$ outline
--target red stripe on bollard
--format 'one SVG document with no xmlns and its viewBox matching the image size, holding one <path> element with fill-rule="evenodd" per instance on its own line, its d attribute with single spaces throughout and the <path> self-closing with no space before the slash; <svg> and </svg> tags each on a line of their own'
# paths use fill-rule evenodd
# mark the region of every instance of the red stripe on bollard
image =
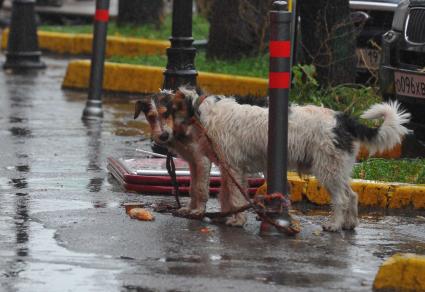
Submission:
<svg viewBox="0 0 425 292">
<path fill-rule="evenodd" d="M 272 89 L 277 88 L 284 89 L 288 89 L 290 84 L 290 73 L 288 72 L 270 72 L 269 75 L 269 88 Z"/>
<path fill-rule="evenodd" d="M 95 13 L 95 21 L 104 22 L 108 22 L 109 18 L 109 10 L 107 9 L 97 9 Z"/>
<path fill-rule="evenodd" d="M 291 42 L 289 41 L 270 41 L 269 49 L 270 55 L 270 57 L 283 58 L 289 58 L 291 55 Z"/>
</svg>

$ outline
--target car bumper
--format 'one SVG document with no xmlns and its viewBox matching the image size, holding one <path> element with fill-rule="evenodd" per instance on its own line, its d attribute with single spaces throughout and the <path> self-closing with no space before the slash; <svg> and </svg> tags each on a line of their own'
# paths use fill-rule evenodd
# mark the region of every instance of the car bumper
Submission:
<svg viewBox="0 0 425 292">
<path fill-rule="evenodd" d="M 356 10 L 369 10 L 390 11 L 395 11 L 395 8 L 396 10 L 398 4 L 396 3 L 375 2 L 371 1 L 349 1 L 350 8 Z"/>
</svg>

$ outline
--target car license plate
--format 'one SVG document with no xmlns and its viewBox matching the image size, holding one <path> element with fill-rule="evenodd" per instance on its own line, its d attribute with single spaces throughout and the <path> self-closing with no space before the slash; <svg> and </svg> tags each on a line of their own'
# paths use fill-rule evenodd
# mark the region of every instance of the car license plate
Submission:
<svg viewBox="0 0 425 292">
<path fill-rule="evenodd" d="M 411 74 L 399 71 L 395 71 L 395 86 L 396 94 L 398 95 L 414 97 L 421 98 L 425 98 L 425 75 Z"/>
<path fill-rule="evenodd" d="M 360 68 L 371 70 L 377 70 L 379 69 L 380 59 L 380 54 L 378 50 L 374 49 L 360 48 L 361 49 L 356 49 L 356 53 L 358 62 L 357 63 L 357 67 Z"/>
</svg>

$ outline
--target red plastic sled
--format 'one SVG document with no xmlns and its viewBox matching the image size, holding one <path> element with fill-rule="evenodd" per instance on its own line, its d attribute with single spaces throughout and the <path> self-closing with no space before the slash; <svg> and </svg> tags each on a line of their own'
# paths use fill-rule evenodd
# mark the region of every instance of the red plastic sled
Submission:
<svg viewBox="0 0 425 292">
<path fill-rule="evenodd" d="M 163 158 L 144 158 L 122 159 L 116 159 L 109 156 L 107 168 L 114 178 L 127 190 L 150 194 L 172 194 L 173 187 L 165 165 L 166 160 Z M 179 191 L 184 194 L 189 193 L 190 178 L 190 174 L 188 165 L 183 159 L 175 158 L 174 161 L 176 168 L 177 182 L 179 185 Z M 213 166 L 210 175 L 210 193 L 215 194 L 219 192 L 220 182 L 220 173 L 217 167 Z M 254 177 L 248 179 L 249 187 L 248 191 L 251 195 L 254 194 L 257 188 L 264 183 L 264 179 L 260 176 Z"/>
</svg>

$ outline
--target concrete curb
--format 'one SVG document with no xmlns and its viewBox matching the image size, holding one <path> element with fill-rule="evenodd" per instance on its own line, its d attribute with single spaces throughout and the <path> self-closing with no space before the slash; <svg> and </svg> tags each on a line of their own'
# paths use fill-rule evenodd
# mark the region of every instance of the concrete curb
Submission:
<svg viewBox="0 0 425 292">
<path fill-rule="evenodd" d="M 413 254 L 396 254 L 384 262 L 381 266 L 375 278 L 374 285 L 374 291 L 425 291 L 425 256 Z"/>
<path fill-rule="evenodd" d="M 87 55 L 91 54 L 92 48 L 92 34 L 83 34 L 61 33 L 54 32 L 38 31 L 38 39 L 40 49 L 57 53 L 79 55 Z M 152 55 L 165 54 L 166 50 L 170 45 L 169 41 L 142 39 L 144 38 L 135 38 L 112 36 L 107 36 L 106 54 L 108 57 L 113 55 L 124 56 Z M 1 44 L 1 48 L 4 49 L 7 47 L 7 43 L 9 30 L 7 29 L 3 31 Z"/>
<path fill-rule="evenodd" d="M 113 91 L 133 93 L 149 93 L 156 92 L 162 87 L 163 79 L 163 68 L 150 66 L 121 64 L 106 62 L 105 65 L 103 88 L 108 91 Z M 207 92 L 216 94 L 235 95 L 247 96 L 245 95 L 266 96 L 268 88 L 268 79 L 236 76 L 202 72 L 198 72 L 198 84 Z M 88 87 L 90 70 L 90 61 L 86 60 L 77 60 L 69 63 L 63 83 L 63 88 L 75 88 L 84 89 Z"/>
<path fill-rule="evenodd" d="M 351 183 L 352 189 L 358 193 L 358 197 L 359 205 L 366 207 L 375 207 L 387 209 L 402 209 L 406 208 L 419 209 L 425 209 L 425 185 L 413 185 L 397 183 L 376 182 L 363 180 L 353 179 Z M 316 178 L 312 177 L 301 178 L 295 173 L 289 172 L 288 179 L 291 189 L 291 202 L 297 202 L 306 201 L 318 205 L 329 205 L 331 201 L 330 195 L 319 183 Z M 257 191 L 258 194 L 266 194 L 266 185 L 262 185 Z"/>
</svg>

